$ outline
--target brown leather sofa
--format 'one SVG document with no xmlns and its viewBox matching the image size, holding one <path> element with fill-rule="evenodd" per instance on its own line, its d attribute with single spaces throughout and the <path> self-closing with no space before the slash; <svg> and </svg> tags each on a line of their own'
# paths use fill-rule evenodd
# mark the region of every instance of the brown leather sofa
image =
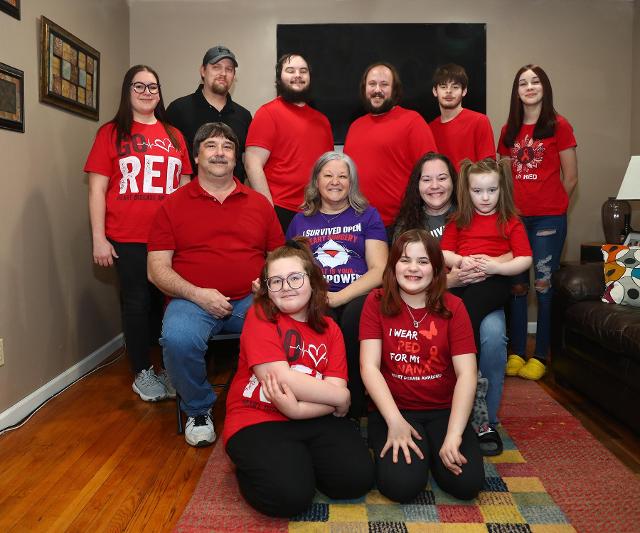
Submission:
<svg viewBox="0 0 640 533">
<path fill-rule="evenodd" d="M 604 291 L 603 262 L 595 263 L 563 265 L 554 275 L 553 282 L 554 287 L 551 350 L 551 364 L 556 380 L 561 384 L 568 384 L 638 433 L 640 433 L 640 308 L 623 305 L 603 303 L 600 299 Z"/>
</svg>

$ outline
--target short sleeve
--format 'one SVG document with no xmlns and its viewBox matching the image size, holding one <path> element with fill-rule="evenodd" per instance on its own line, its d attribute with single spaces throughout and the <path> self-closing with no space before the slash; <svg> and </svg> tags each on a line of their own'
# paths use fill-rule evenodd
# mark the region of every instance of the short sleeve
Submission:
<svg viewBox="0 0 640 533">
<path fill-rule="evenodd" d="M 180 142 L 180 154 L 182 166 L 181 175 L 192 175 L 193 171 L 190 160 L 189 156 L 189 152 L 187 144 L 183 135 L 177 128 L 172 128 L 174 134 L 178 136 L 179 144 Z"/>
<path fill-rule="evenodd" d="M 504 145 L 504 139 L 506 131 L 506 124 L 502 127 L 499 139 L 498 144 L 497 150 L 500 155 L 505 156 L 510 156 L 510 149 Z"/>
<path fill-rule="evenodd" d="M 301 225 L 300 223 L 305 214 L 297 213 L 293 218 L 287 229 L 286 234 L 286 239 L 292 239 L 297 236 L 300 236 L 302 232 Z"/>
<path fill-rule="evenodd" d="M 481 115 L 476 132 L 476 138 L 477 156 L 478 160 L 482 160 L 486 158 L 491 158 L 495 159 L 496 155 L 496 149 L 494 141 L 493 132 L 489 118 L 485 115 Z"/>
<path fill-rule="evenodd" d="M 270 204 L 266 207 L 268 220 L 267 251 L 272 251 L 280 246 L 284 245 L 285 241 L 283 232 L 274 209 L 273 209 Z"/>
<path fill-rule="evenodd" d="M 450 311 L 452 312 L 452 316 L 449 320 L 448 332 L 449 336 L 449 350 L 452 357 L 459 355 L 471 353 L 477 353 L 472 326 L 467 310 L 461 300 L 457 298 L 453 301 L 453 297 L 447 303 Z"/>
<path fill-rule="evenodd" d="M 431 130 L 431 129 L 422 116 L 416 113 L 411 124 L 411 130 L 407 137 L 410 145 L 412 157 L 414 162 L 416 161 L 425 154 L 431 151 L 437 152 L 438 151 L 436 142 Z"/>
<path fill-rule="evenodd" d="M 276 324 L 260 318 L 259 317 L 255 306 L 252 306 L 247 313 L 243 327 L 240 341 L 247 359 L 247 363 L 250 369 L 259 364 L 281 361 L 287 362 L 286 356 L 278 334 Z"/>
<path fill-rule="evenodd" d="M 269 111 L 263 105 L 256 113 L 254 118 L 250 124 L 245 145 L 248 147 L 255 146 L 263 148 L 270 151 L 273 151 L 277 133 L 276 125 Z"/>
<path fill-rule="evenodd" d="M 348 375 L 346 359 L 346 351 L 343 336 L 340 329 L 333 320 L 328 319 L 329 325 L 329 340 L 330 344 L 329 349 L 330 356 L 328 365 L 323 374 L 326 377 L 334 377 L 346 380 L 348 380 Z"/>
<path fill-rule="evenodd" d="M 573 129 L 570 123 L 562 116 L 557 116 L 556 134 L 558 152 L 577 146 L 576 140 L 574 136 Z"/>
<path fill-rule="evenodd" d="M 383 337 L 381 314 L 379 295 L 381 294 L 379 290 L 374 290 L 367 296 L 361 314 L 360 321 L 359 340 L 372 339 L 382 339 Z"/>
<path fill-rule="evenodd" d="M 369 239 L 387 242 L 387 233 L 379 213 L 374 207 L 369 207 L 369 219 L 364 232 L 365 236 L 365 240 Z"/>
<path fill-rule="evenodd" d="M 111 123 L 102 126 L 97 133 L 93 145 L 89 154 L 83 172 L 94 173 L 109 177 L 113 174 L 113 160 L 115 156 L 115 139 L 114 135 L 115 129 Z"/>
<path fill-rule="evenodd" d="M 509 236 L 510 246 L 514 257 L 525 256 L 532 256 L 532 249 L 531 249 L 527 233 L 525 228 L 519 217 L 514 217 L 511 230 Z"/>
<path fill-rule="evenodd" d="M 160 207 L 157 212 L 150 230 L 147 246 L 148 251 L 175 250 L 176 246 L 175 237 L 169 215 L 167 211 L 166 201 Z"/>
<path fill-rule="evenodd" d="M 458 245 L 458 229 L 455 221 L 453 220 L 446 224 L 440 244 L 442 250 L 456 252 Z"/>
</svg>

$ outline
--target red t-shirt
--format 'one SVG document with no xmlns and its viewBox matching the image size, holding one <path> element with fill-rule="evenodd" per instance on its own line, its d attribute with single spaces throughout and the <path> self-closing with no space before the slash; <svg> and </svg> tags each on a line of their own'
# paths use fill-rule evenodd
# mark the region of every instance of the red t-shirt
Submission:
<svg viewBox="0 0 640 533">
<path fill-rule="evenodd" d="M 484 215 L 475 213 L 470 224 L 467 228 L 458 228 L 454 221 L 447 223 L 440 244 L 442 249 L 454 252 L 463 256 L 474 254 L 485 254 L 491 257 L 497 257 L 511 251 L 514 257 L 523 256 L 531 256 L 532 252 L 526 231 L 519 217 L 512 217 L 504 227 L 504 234 L 498 224 L 498 214 Z"/>
<path fill-rule="evenodd" d="M 263 395 L 259 381 L 253 372 L 254 365 L 286 360 L 292 369 L 319 379 L 326 377 L 335 377 L 347 380 L 347 369 L 344 342 L 340 330 L 333 320 L 327 317 L 328 327 L 324 333 L 317 333 L 304 322 L 299 322 L 287 315 L 281 314 L 276 315 L 277 325 L 262 318 L 262 312 L 255 306 L 250 308 L 246 316 L 240 341 L 240 351 L 238 369 L 228 393 L 223 438 L 225 442 L 234 434 L 242 428 L 264 422 L 290 420 L 272 405 Z"/>
<path fill-rule="evenodd" d="M 417 332 L 405 305 L 398 315 L 389 317 L 382 314 L 380 306 L 381 289 L 375 289 L 367 296 L 360 319 L 360 339 L 382 339 L 381 372 L 399 409 L 416 410 L 444 409 L 450 407 L 457 378 L 453 366 L 452 357 L 476 352 L 472 327 L 468 314 L 461 299 L 447 292 L 444 296 L 445 305 L 452 313 L 452 317 L 446 320 L 438 315 L 429 315 L 421 322 Z M 413 315 L 419 320 L 424 315 L 425 309 L 412 309 Z"/>
<path fill-rule="evenodd" d="M 421 115 L 414 111 L 395 106 L 391 111 L 380 115 L 368 114 L 359 118 L 352 123 L 348 131 L 343 151 L 352 158 L 357 166 L 361 190 L 372 206 L 378 210 L 385 226 L 390 226 L 395 221 L 406 189 L 411 172 L 416 162 L 421 156 L 430 151 L 437 151 L 436 143 L 429 127 Z"/>
<path fill-rule="evenodd" d="M 452 120 L 442 124 L 440 115 L 429 124 L 440 153 L 446 155 L 454 165 L 458 172 L 460 167 L 460 162 L 466 158 L 476 162 L 486 158 L 496 158 L 496 151 L 492 129 L 489 119 L 486 115 L 468 109 L 464 109 Z"/>
<path fill-rule="evenodd" d="M 334 149 L 332 131 L 327 117 L 308 105 L 300 106 L 285 102 L 280 96 L 258 109 L 248 130 L 246 146 L 256 146 L 271 151 L 264 170 L 272 197 L 275 205 L 290 210 L 298 211 L 303 201 L 304 189 L 310 179 L 310 175 L 315 161 L 324 153 Z"/>
<path fill-rule="evenodd" d="M 119 242 L 135 242 L 146 243 L 153 219 L 162 200 L 178 188 L 180 176 L 192 174 L 186 143 L 181 133 L 173 127 L 171 132 L 179 139 L 180 149 L 173 146 L 162 123 L 157 122 L 151 126 L 133 121 L 131 131 L 131 138 L 123 141 L 119 150 L 115 147 L 116 129 L 114 123 L 107 123 L 99 129 L 83 170 L 109 177 L 106 199 L 105 232 L 107 237 Z"/>
<path fill-rule="evenodd" d="M 236 188 L 222 203 L 205 191 L 199 184 L 199 179 L 195 178 L 162 203 L 155 218 L 150 232 L 148 246 L 148 251 L 173 250 L 172 267 L 183 278 L 199 287 L 217 289 L 224 295 L 233 299 L 245 297 L 251 292 L 251 282 L 259 276 L 267 253 L 284 243 L 284 237 L 273 208 L 264 196 L 235 180 Z"/>
<path fill-rule="evenodd" d="M 561 180 L 561 169 L 559 153 L 577 145 L 571 125 L 563 116 L 556 115 L 557 122 L 555 134 L 551 137 L 537 140 L 533 138 L 534 124 L 523 125 L 515 139 L 513 148 L 509 148 L 504 145 L 505 125 L 502 129 L 497 151 L 504 156 L 510 156 L 512 161 L 512 172 L 514 183 L 514 201 L 522 216 L 562 215 L 566 213 L 569 199 Z"/>
</svg>

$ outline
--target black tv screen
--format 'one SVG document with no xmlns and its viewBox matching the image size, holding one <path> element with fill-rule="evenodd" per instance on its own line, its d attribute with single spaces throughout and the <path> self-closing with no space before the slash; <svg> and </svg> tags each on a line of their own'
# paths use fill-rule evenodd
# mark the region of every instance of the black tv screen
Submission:
<svg viewBox="0 0 640 533">
<path fill-rule="evenodd" d="M 392 63 L 399 71 L 403 86 L 402 106 L 416 110 L 429 122 L 439 114 L 436 98 L 432 95 L 432 75 L 437 66 L 447 63 L 457 63 L 465 68 L 469 77 L 469 88 L 463 106 L 479 112 L 486 113 L 486 24 L 434 23 L 412 23 L 407 24 L 281 24 L 277 26 L 277 58 L 286 53 L 299 53 L 306 58 L 312 68 L 313 106 L 327 115 L 332 124 L 335 144 L 343 144 L 349 124 L 364 113 L 359 94 L 360 79 L 367 65 L 382 60 Z"/>
</svg>

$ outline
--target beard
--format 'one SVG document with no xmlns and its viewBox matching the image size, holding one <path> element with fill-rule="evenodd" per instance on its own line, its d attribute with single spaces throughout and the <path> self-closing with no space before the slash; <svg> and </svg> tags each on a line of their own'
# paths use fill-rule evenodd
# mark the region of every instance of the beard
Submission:
<svg viewBox="0 0 640 533">
<path fill-rule="evenodd" d="M 385 113 L 389 111 L 394 107 L 395 103 L 393 98 L 386 98 L 380 106 L 375 107 L 371 104 L 371 100 L 368 98 L 364 98 L 364 107 L 367 112 L 376 115 Z"/>
<path fill-rule="evenodd" d="M 284 85 L 281 80 L 277 80 L 276 84 L 277 94 L 279 96 L 286 102 L 294 104 L 301 103 L 308 104 L 311 100 L 311 87 L 310 83 L 301 91 L 292 90 L 289 86 Z"/>
</svg>

